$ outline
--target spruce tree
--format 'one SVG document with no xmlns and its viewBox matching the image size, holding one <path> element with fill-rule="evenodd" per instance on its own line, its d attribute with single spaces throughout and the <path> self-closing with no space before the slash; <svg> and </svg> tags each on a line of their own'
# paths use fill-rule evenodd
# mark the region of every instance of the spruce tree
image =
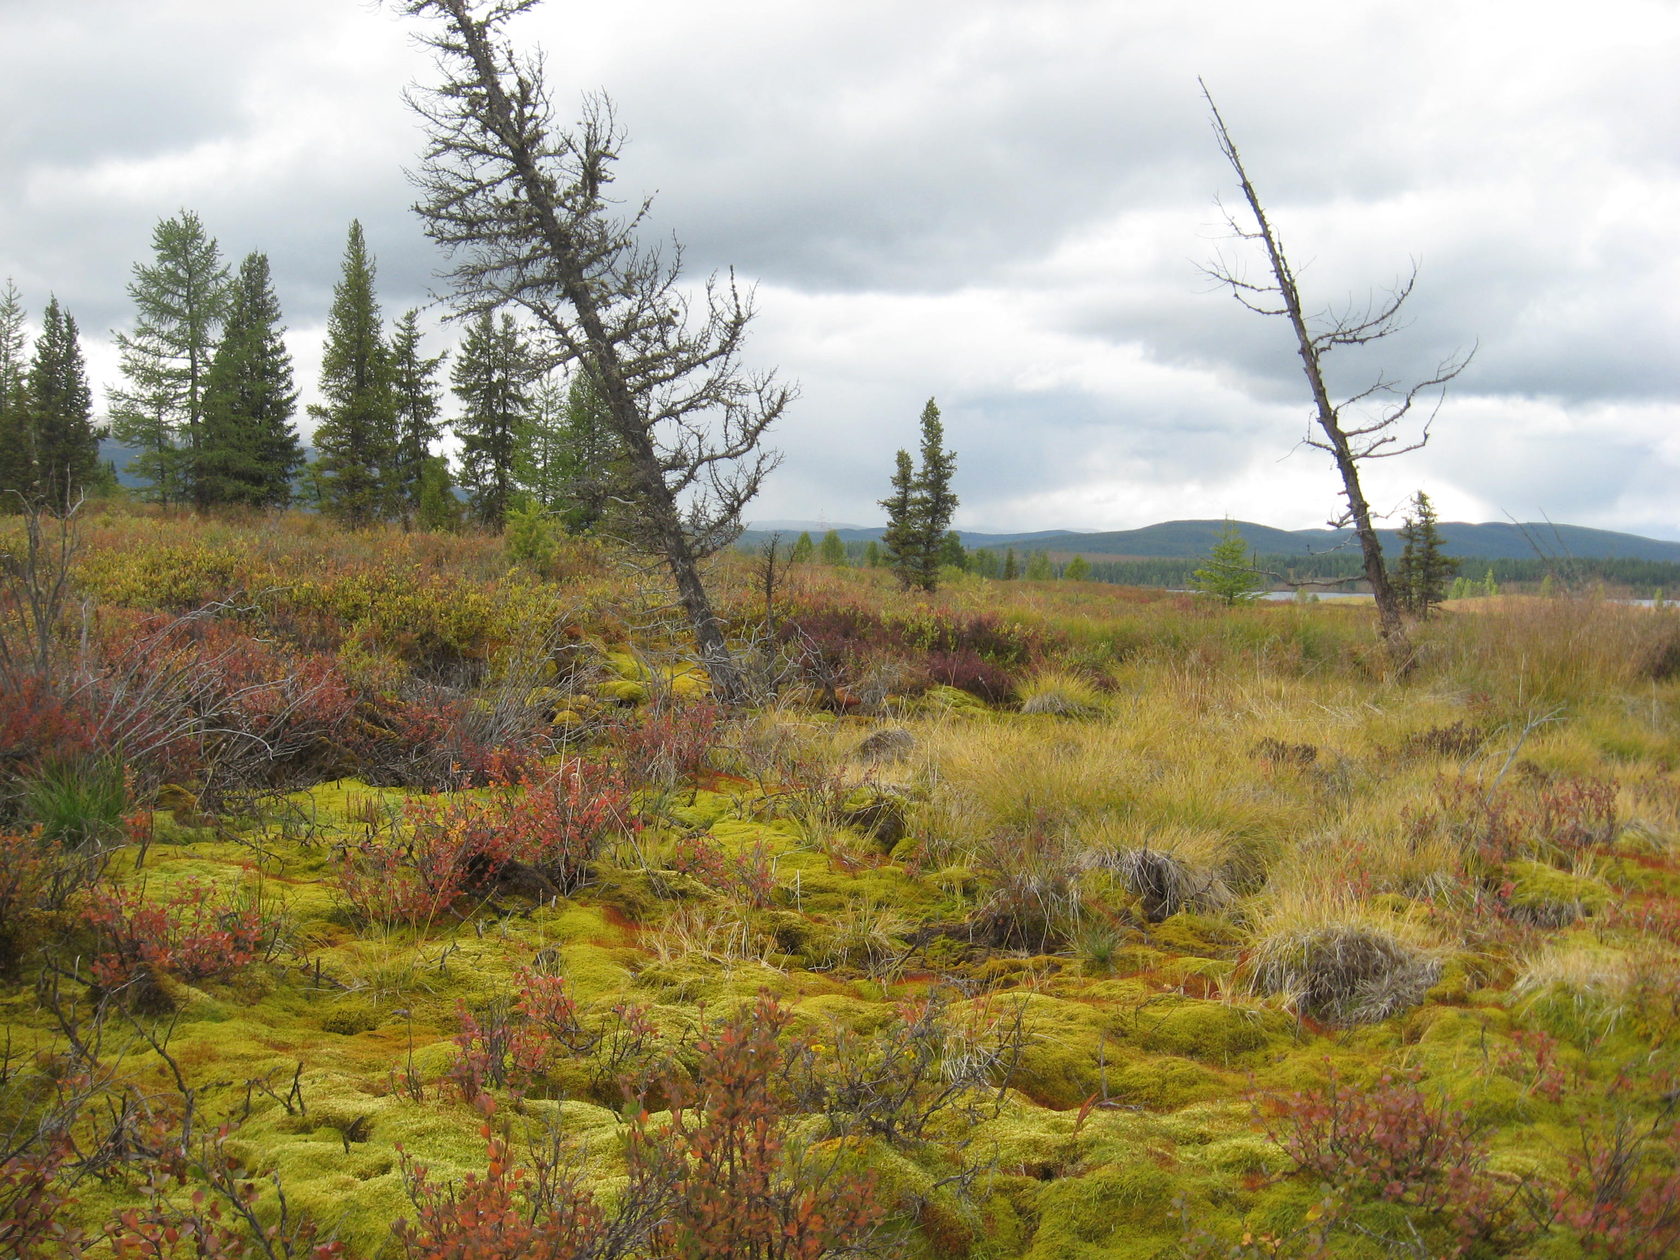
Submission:
<svg viewBox="0 0 1680 1260">
<path fill-rule="evenodd" d="M 1404 607 L 1413 616 L 1424 618 L 1447 597 L 1451 580 L 1460 567 L 1460 561 L 1442 554 L 1443 543 L 1437 528 L 1437 517 L 1426 494 L 1420 490 L 1414 496 L 1411 513 L 1404 521 L 1399 531 L 1403 551 L 1395 571 L 1394 584 Z"/>
<path fill-rule="evenodd" d="M 32 496 L 35 482 L 32 428 L 28 414 L 25 384 L 28 366 L 25 309 L 15 284 L 8 278 L 5 289 L 0 295 L 0 513 L 15 512 Z"/>
<path fill-rule="evenodd" d="M 895 455 L 895 469 L 891 482 L 891 495 L 879 503 L 887 512 L 887 522 L 880 541 L 883 562 L 906 588 L 912 585 L 917 568 L 916 558 L 920 537 L 916 515 L 916 477 L 910 453 L 901 449 Z"/>
<path fill-rule="evenodd" d="M 184 209 L 176 216 L 159 222 L 153 232 L 154 261 L 149 265 L 135 264 L 127 291 L 137 311 L 133 333 L 115 332 L 125 386 L 111 390 L 112 434 L 122 442 L 140 449 L 129 469 L 150 483 L 146 494 L 162 503 L 190 500 L 202 508 L 209 501 L 198 481 L 198 461 L 202 453 L 205 391 L 217 338 L 229 301 L 229 278 L 215 239 L 208 236 L 197 215 Z"/>
<path fill-rule="evenodd" d="M 391 386 L 391 355 L 382 335 L 380 310 L 375 292 L 376 265 L 366 248 L 361 224 L 351 221 L 340 281 L 335 287 L 323 352 L 320 389 L 327 402 L 310 406 L 310 414 L 318 421 L 313 442 L 319 452 L 318 473 L 322 508 L 355 528 L 382 518 L 388 501 L 389 474 L 396 457 L 396 417 Z"/>
<path fill-rule="evenodd" d="M 273 289 L 268 257 L 259 251 L 246 256 L 231 287 L 223 336 L 209 367 L 204 391 L 202 433 L 194 481 L 200 503 L 277 507 L 290 503 L 292 478 L 302 462 L 302 451 L 292 421 L 297 399 L 290 354 L 285 345 L 280 306 Z"/>
<path fill-rule="evenodd" d="M 468 490 L 474 516 L 479 522 L 499 532 L 503 527 L 516 490 L 515 469 L 521 436 L 527 429 L 530 410 L 530 387 L 536 373 L 524 334 L 510 315 L 504 313 L 498 322 L 492 312 L 486 310 L 471 326 L 461 345 L 452 376 L 453 390 L 465 408 L 453 426 L 461 441 L 462 483 Z"/>
<path fill-rule="evenodd" d="M 75 320 L 52 298 L 48 304 L 27 376 L 28 418 L 34 445 L 35 475 L 32 494 L 54 511 L 67 511 L 98 472 L 98 432 L 92 422 L 92 400 Z"/>
<path fill-rule="evenodd" d="M 948 553 L 948 533 L 951 516 L 958 501 L 951 489 L 956 454 L 944 449 L 939 409 L 933 399 L 929 399 L 921 415 L 920 468 L 914 468 L 908 451 L 897 452 L 891 497 L 880 502 L 889 515 L 882 541 L 886 562 L 906 588 L 913 586 L 931 592 L 937 587 L 940 565 L 950 555 L 961 564 L 960 539 Z"/>
<path fill-rule="evenodd" d="M 927 592 L 936 589 L 948 528 L 958 500 L 950 487 L 955 468 L 955 452 L 943 449 L 943 433 L 939 408 L 931 397 L 925 405 L 920 420 L 921 433 L 920 462 L 917 472 L 913 510 L 916 523 L 916 547 L 912 575 L 913 582 Z"/>
<path fill-rule="evenodd" d="M 1001 574 L 1002 580 L 1016 580 L 1019 575 L 1018 563 L 1014 549 L 1011 547 L 1007 549 Z"/>
<path fill-rule="evenodd" d="M 1235 523 L 1227 517 L 1203 565 L 1191 574 L 1189 585 L 1195 591 L 1215 597 L 1228 606 L 1255 601 L 1258 597 L 1254 558 Z"/>
<path fill-rule="evenodd" d="M 432 453 L 431 445 L 443 435 L 439 420 L 441 387 L 435 378 L 447 354 L 428 357 L 421 354 L 417 310 L 410 308 L 398 322 L 391 340 L 391 390 L 396 423 L 395 446 L 388 489 L 396 515 L 407 530 L 418 515 Z"/>
</svg>

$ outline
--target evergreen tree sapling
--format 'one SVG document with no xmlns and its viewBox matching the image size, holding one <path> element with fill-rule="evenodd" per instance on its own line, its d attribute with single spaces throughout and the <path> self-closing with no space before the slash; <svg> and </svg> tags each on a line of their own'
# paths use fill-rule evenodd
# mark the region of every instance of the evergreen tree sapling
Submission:
<svg viewBox="0 0 1680 1260">
<path fill-rule="evenodd" d="M 470 325 L 451 375 L 454 391 L 464 408 L 454 427 L 461 441 L 462 484 L 468 489 L 473 515 L 480 523 L 498 532 L 504 527 L 516 488 L 515 465 L 521 435 L 527 431 L 531 385 L 537 376 L 525 336 L 510 314 L 485 311 Z"/>
<path fill-rule="evenodd" d="M 1411 513 L 1405 518 L 1398 534 L 1404 548 L 1395 571 L 1395 586 L 1406 610 L 1412 617 L 1425 618 L 1447 598 L 1451 580 L 1460 568 L 1459 560 L 1444 555 L 1435 512 L 1426 494 L 1419 489 L 1414 496 Z"/>
<path fill-rule="evenodd" d="M 1007 549 L 1001 574 L 1002 580 L 1016 580 L 1020 575 L 1015 550 L 1011 547 Z"/>
<path fill-rule="evenodd" d="M 321 508 L 355 528 L 382 518 L 389 499 L 390 473 L 396 458 L 396 413 L 393 405 L 391 355 L 382 335 L 380 310 L 375 292 L 376 265 L 367 249 L 360 221 L 351 221 L 340 281 L 335 287 L 323 350 L 320 390 L 326 402 L 309 407 L 317 423 L 314 440 L 318 455 Z"/>
<path fill-rule="evenodd" d="M 391 389 L 396 425 L 389 491 L 396 516 L 407 530 L 420 514 L 428 476 L 431 472 L 432 446 L 443 434 L 439 420 L 441 388 L 436 378 L 447 354 L 428 357 L 421 353 L 417 310 L 409 309 L 398 322 L 391 339 Z"/>
<path fill-rule="evenodd" d="M 189 501 L 202 508 L 210 503 L 198 482 L 208 377 L 220 329 L 230 301 L 230 282 L 216 240 L 208 236 L 197 214 L 183 209 L 177 216 L 159 222 L 153 232 L 154 259 L 150 265 L 136 264 L 127 291 L 136 308 L 133 333 L 115 332 L 125 384 L 111 392 L 112 435 L 141 452 L 129 464 L 130 471 L 148 482 L 147 496 L 162 503 Z"/>
<path fill-rule="evenodd" d="M 255 251 L 245 258 L 230 288 L 224 331 L 206 374 L 200 447 L 193 480 L 198 502 L 206 506 L 224 503 L 277 508 L 290 502 L 292 479 L 303 459 L 292 421 L 296 403 L 291 357 L 284 343 L 279 303 L 272 286 L 268 258 Z"/>
<path fill-rule="evenodd" d="M 27 416 L 34 447 L 33 496 L 53 511 L 67 511 L 98 473 L 99 434 L 92 421 L 92 401 L 76 323 L 53 296 L 49 302 L 26 379 Z"/>
<path fill-rule="evenodd" d="M 1228 606 L 1255 601 L 1260 593 L 1256 588 L 1256 566 L 1252 555 L 1235 523 L 1227 517 L 1203 565 L 1191 574 L 1190 585 L 1193 590 L 1219 599 Z"/>
</svg>

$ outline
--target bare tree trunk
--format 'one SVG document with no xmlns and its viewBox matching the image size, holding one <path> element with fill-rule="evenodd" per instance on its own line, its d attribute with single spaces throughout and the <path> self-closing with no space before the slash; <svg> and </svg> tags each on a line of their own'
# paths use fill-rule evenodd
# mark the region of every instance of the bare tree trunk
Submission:
<svg viewBox="0 0 1680 1260">
<path fill-rule="evenodd" d="M 1412 650 L 1398 594 L 1389 579 L 1380 542 L 1360 481 L 1359 464 L 1364 459 L 1390 456 L 1419 448 L 1427 441 L 1431 413 L 1417 439 L 1396 448 L 1394 426 L 1408 414 L 1421 392 L 1443 386 L 1467 366 L 1470 355 L 1456 356 L 1441 364 L 1434 376 L 1401 392 L 1383 378 L 1348 402 L 1363 402 L 1379 394 L 1399 394 L 1399 401 L 1372 419 L 1350 427 L 1343 422 L 1341 407 L 1332 402 L 1322 371 L 1322 357 L 1333 347 L 1362 345 L 1395 332 L 1399 310 L 1410 293 L 1417 272 L 1390 294 L 1390 300 L 1356 318 L 1335 320 L 1322 332 L 1314 333 L 1309 325 L 1296 278 L 1224 121 L 1204 83 L 1203 94 L 1208 103 L 1218 144 L 1237 176 L 1256 227 L 1250 231 L 1226 216 L 1238 238 L 1262 243 L 1274 282 L 1260 285 L 1245 280 L 1233 267 L 1220 263 L 1206 270 L 1247 307 L 1261 314 L 1286 316 L 1295 334 L 1298 352 L 1313 400 L 1316 424 L 1322 436 L 1306 442 L 1331 454 L 1341 478 L 1347 509 L 1332 525 L 1353 525 L 1360 546 L 1364 576 L 1372 591 L 1378 617 L 1378 631 L 1393 665 L 1403 671 L 1411 666 Z"/>
</svg>

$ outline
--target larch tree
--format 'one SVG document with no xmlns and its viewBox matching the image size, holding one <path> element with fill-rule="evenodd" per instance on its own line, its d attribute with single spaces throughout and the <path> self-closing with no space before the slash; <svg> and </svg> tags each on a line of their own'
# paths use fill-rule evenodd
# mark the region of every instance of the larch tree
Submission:
<svg viewBox="0 0 1680 1260">
<path fill-rule="evenodd" d="M 35 474 L 32 495 L 52 511 L 65 512 L 77 502 L 86 486 L 95 479 L 98 469 L 99 433 L 92 420 L 92 400 L 76 323 L 53 296 L 46 310 L 26 380 L 28 418 L 32 434 Z"/>
<path fill-rule="evenodd" d="M 130 470 L 150 483 L 149 496 L 162 503 L 189 501 L 202 509 L 209 501 L 197 481 L 203 439 L 204 399 L 210 367 L 230 297 L 229 275 L 215 238 L 209 237 L 196 213 L 184 209 L 153 228 L 153 262 L 135 265 L 127 291 L 136 308 L 133 332 L 115 332 L 124 384 L 111 390 L 111 431 L 115 438 L 141 451 L 130 463 Z"/>
<path fill-rule="evenodd" d="M 537 0 L 407 0 L 407 13 L 435 21 L 427 36 L 445 76 L 440 86 L 409 96 L 429 133 L 417 180 L 427 232 L 450 256 L 459 312 L 470 318 L 511 304 L 523 308 L 535 323 L 544 363 L 573 363 L 590 376 L 623 454 L 626 476 L 621 492 L 635 510 L 623 514 L 629 540 L 661 558 L 672 578 L 715 694 L 728 704 L 745 700 L 745 683 L 701 575 L 701 560 L 738 537 L 741 512 L 776 462 L 761 440 L 793 396 L 771 376 L 747 374 L 739 364 L 753 308 L 732 277 L 710 280 L 696 300 L 680 284 L 680 251 L 645 250 L 636 239 L 649 203 L 621 219 L 606 196 L 623 140 L 605 97 L 591 98 L 575 128 L 556 125 L 540 61 L 514 54 L 504 27 Z"/>
<path fill-rule="evenodd" d="M 1413 499 L 1410 511 L 1398 532 L 1403 548 L 1395 573 L 1395 585 L 1406 610 L 1416 617 L 1425 618 L 1446 599 L 1449 588 L 1461 565 L 1461 560 L 1446 555 L 1438 527 L 1438 518 L 1426 493 L 1419 489 Z"/>
<path fill-rule="evenodd" d="M 390 342 L 391 399 L 395 414 L 395 447 L 390 466 L 389 491 L 396 514 L 405 529 L 411 528 L 420 511 L 434 444 L 442 437 L 441 412 L 441 387 L 436 377 L 448 354 L 427 357 L 420 352 L 419 310 L 411 309 L 398 321 Z"/>
<path fill-rule="evenodd" d="M 521 435 L 526 431 L 531 407 L 530 387 L 537 373 L 525 335 L 510 314 L 485 311 L 472 323 L 459 349 L 452 375 L 453 390 L 464 407 L 453 427 L 461 443 L 462 483 L 468 490 L 476 521 L 500 533 L 516 493 L 516 466 Z"/>
<path fill-rule="evenodd" d="M 25 385 L 28 367 L 27 318 L 21 295 L 9 277 L 4 290 L 0 292 L 0 513 L 16 511 L 32 496 L 35 482 L 33 429 L 29 418 Z"/>
<path fill-rule="evenodd" d="M 319 453 L 317 474 L 322 508 L 354 528 L 382 519 L 388 505 L 388 480 L 396 449 L 396 418 L 391 385 L 391 353 L 382 335 L 381 314 L 375 291 L 376 262 L 368 252 L 360 221 L 351 221 L 340 282 L 335 286 L 323 352 L 319 389 L 326 402 L 309 407 L 317 423 L 313 442 Z"/>
<path fill-rule="evenodd" d="M 1313 403 L 1313 423 L 1304 442 L 1331 455 L 1341 479 L 1346 509 L 1329 522 L 1334 529 L 1352 525 L 1361 550 L 1363 574 L 1377 607 L 1379 634 L 1396 669 L 1408 669 L 1412 655 L 1400 596 L 1389 577 L 1372 512 L 1361 485 L 1360 468 L 1367 461 L 1415 450 L 1424 445 L 1447 384 L 1464 370 L 1475 350 L 1447 358 L 1426 379 L 1404 386 L 1379 374 L 1374 383 L 1338 402 L 1333 400 L 1324 370 L 1324 359 L 1335 350 L 1366 346 L 1391 335 L 1403 327 L 1402 310 L 1414 287 L 1417 267 L 1383 299 L 1349 315 L 1311 316 L 1294 271 L 1224 121 L 1205 84 L 1201 85 L 1218 146 L 1237 177 L 1251 224 L 1227 212 L 1227 223 L 1236 239 L 1258 245 L 1265 255 L 1269 280 L 1249 280 L 1240 264 L 1219 260 L 1204 271 L 1250 310 L 1289 321 Z M 1433 404 L 1414 430 L 1404 426 L 1432 400 Z"/>
<path fill-rule="evenodd" d="M 1189 579 L 1191 589 L 1218 599 L 1228 606 L 1250 602 L 1258 598 L 1257 580 L 1258 574 L 1255 559 L 1236 524 L 1227 517 L 1201 567 L 1193 571 Z"/>
<path fill-rule="evenodd" d="M 202 434 L 194 481 L 200 501 L 207 505 L 230 504 L 279 508 L 290 502 L 292 478 L 302 462 L 302 451 L 292 422 L 297 400 L 290 354 L 285 345 L 282 315 L 266 254 L 254 251 L 245 258 L 232 284 L 222 338 L 210 363 L 204 392 Z"/>
</svg>

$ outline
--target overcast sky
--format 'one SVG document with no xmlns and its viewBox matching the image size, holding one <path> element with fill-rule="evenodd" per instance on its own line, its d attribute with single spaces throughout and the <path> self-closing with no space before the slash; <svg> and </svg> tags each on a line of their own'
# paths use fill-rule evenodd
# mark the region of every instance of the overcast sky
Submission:
<svg viewBox="0 0 1680 1260">
<path fill-rule="evenodd" d="M 1539 519 L 1680 538 L 1680 12 L 1674 0 L 1572 3 L 1100 0 L 612 0 L 553 0 L 514 27 L 520 42 L 542 46 L 557 101 L 605 88 L 630 138 L 617 185 L 628 196 L 656 192 L 654 228 L 680 238 L 692 277 L 730 266 L 758 289 L 749 363 L 799 383 L 802 396 L 774 435 L 786 457 L 750 516 L 875 524 L 897 446 L 914 447 L 922 403 L 935 396 L 958 459 L 959 526 L 982 529 L 1129 528 L 1171 518 L 1231 516 L 1289 528 L 1323 524 L 1340 502 L 1328 456 L 1299 446 L 1310 412 L 1288 325 L 1246 313 L 1198 271 L 1218 256 L 1262 267 L 1227 239 L 1216 199 L 1239 204 L 1233 178 L 1212 141 L 1197 75 L 1211 87 L 1316 309 L 1359 307 L 1419 263 L 1409 328 L 1335 367 L 1343 388 L 1419 373 L 1474 343 L 1477 358 L 1448 394 L 1427 449 L 1370 466 L 1368 496 L 1383 510 L 1426 488 L 1445 520 Z M 420 131 L 400 92 L 436 77 L 407 20 L 364 0 L 0 0 L 0 265 L 37 313 L 53 292 L 80 323 L 96 393 L 117 377 L 110 333 L 133 320 L 126 287 L 159 219 L 194 209 L 232 263 L 254 248 L 269 253 L 306 402 L 314 392 L 323 328 L 350 218 L 363 221 L 388 318 L 428 301 L 438 260 L 409 209 Z M 432 351 L 457 335 L 431 310 Z"/>
</svg>

